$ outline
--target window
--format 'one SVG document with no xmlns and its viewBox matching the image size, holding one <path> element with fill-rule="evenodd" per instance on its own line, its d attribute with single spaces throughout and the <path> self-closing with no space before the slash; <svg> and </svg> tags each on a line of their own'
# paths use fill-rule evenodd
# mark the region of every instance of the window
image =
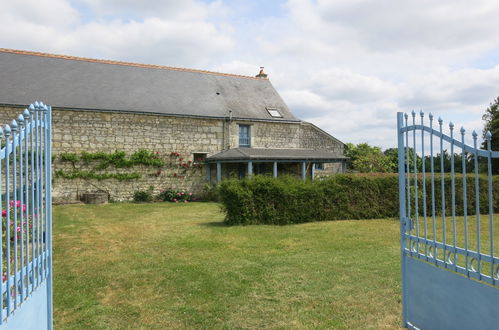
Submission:
<svg viewBox="0 0 499 330">
<path fill-rule="evenodd" d="M 279 111 L 275 108 L 266 108 L 268 112 L 272 117 L 281 118 L 282 118 L 282 116 Z"/>
<path fill-rule="evenodd" d="M 206 160 L 207 154 L 208 153 L 193 153 L 193 164 L 198 164 L 202 163 Z"/>
<path fill-rule="evenodd" d="M 324 170 L 324 163 L 315 163 L 315 169 L 318 170 Z"/>
<path fill-rule="evenodd" d="M 239 147 L 250 147 L 250 126 L 248 125 L 239 125 Z"/>
</svg>

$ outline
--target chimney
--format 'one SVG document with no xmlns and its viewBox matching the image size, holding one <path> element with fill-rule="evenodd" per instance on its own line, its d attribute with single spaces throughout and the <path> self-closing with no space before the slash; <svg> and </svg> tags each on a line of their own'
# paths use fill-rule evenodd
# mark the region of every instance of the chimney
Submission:
<svg viewBox="0 0 499 330">
<path fill-rule="evenodd" d="M 264 72 L 264 67 L 260 67 L 260 71 L 259 72 L 255 77 L 259 78 L 263 78 L 264 79 L 268 77 L 269 76 L 265 73 Z"/>
</svg>

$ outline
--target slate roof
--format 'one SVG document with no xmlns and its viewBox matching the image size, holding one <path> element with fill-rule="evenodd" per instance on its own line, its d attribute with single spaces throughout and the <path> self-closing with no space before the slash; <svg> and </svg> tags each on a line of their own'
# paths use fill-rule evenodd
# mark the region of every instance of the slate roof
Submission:
<svg viewBox="0 0 499 330">
<path fill-rule="evenodd" d="M 282 121 L 299 121 L 290 111 L 268 79 L 197 70 L 176 68 L 163 66 L 101 60 L 14 50 L 0 48 L 0 104 L 9 105 L 27 105 L 38 99 L 56 108 L 122 111 L 223 118 L 227 116 L 230 109 L 234 119 L 242 119 Z M 278 108 L 283 118 L 271 117 L 266 108 Z"/>
<path fill-rule="evenodd" d="M 296 161 L 336 161 L 348 159 L 343 156 L 332 152 L 308 149 L 286 149 L 240 148 L 232 148 L 213 155 L 206 158 L 207 162 L 222 161 L 238 161 L 261 160 L 273 160 L 277 161 L 281 160 Z"/>
</svg>

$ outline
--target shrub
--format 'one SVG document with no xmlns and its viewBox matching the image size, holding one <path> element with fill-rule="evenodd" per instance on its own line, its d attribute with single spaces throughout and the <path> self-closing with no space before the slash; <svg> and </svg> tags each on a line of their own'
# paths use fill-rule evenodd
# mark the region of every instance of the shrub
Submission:
<svg viewBox="0 0 499 330">
<path fill-rule="evenodd" d="M 262 176 L 257 176 L 242 180 L 225 180 L 220 185 L 219 192 L 227 224 L 275 224 L 280 225 L 315 221 L 349 219 L 366 219 L 395 217 L 399 215 L 398 174 L 369 175 L 341 174 L 315 181 L 305 181 L 289 177 L 274 178 Z M 463 215 L 463 176 L 456 176 L 454 185 L 455 193 L 455 215 Z M 468 175 L 466 181 L 468 214 L 475 214 L 475 203 L 474 176 Z M 487 184 L 487 177 L 479 177 L 479 192 L 480 212 L 488 213 Z M 445 184 L 444 199 L 446 216 L 452 213 L 451 177 L 447 175 L 443 179 Z M 435 177 L 434 185 L 435 199 L 435 213 L 439 216 L 442 212 L 441 177 Z M 431 217 L 432 208 L 430 175 L 426 176 L 426 216 Z M 423 196 L 422 175 L 418 179 L 418 213 L 423 216 Z M 415 204 L 415 193 L 414 180 L 412 176 L 410 189 L 411 199 L 411 216 L 414 216 Z M 493 196 L 499 196 L 499 177 L 493 177 Z M 494 199 L 494 211 L 499 211 L 499 197 Z"/>
<path fill-rule="evenodd" d="M 162 190 L 158 196 L 156 198 L 162 201 L 177 202 L 188 202 L 194 200 L 194 198 L 192 193 L 188 193 L 182 190 L 166 189 L 168 190 Z"/>
<path fill-rule="evenodd" d="M 133 196 L 133 200 L 136 202 L 149 202 L 153 200 L 151 192 L 147 191 L 135 191 Z"/>
<path fill-rule="evenodd" d="M 220 201 L 220 197 L 218 191 L 218 185 L 216 184 L 210 184 L 206 183 L 203 187 L 203 191 L 202 198 L 203 200 L 208 201 L 218 202 Z"/>
</svg>

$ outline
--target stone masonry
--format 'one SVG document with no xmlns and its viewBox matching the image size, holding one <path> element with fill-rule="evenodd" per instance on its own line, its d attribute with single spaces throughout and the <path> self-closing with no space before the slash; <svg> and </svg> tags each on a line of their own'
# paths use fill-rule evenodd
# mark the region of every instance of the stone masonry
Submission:
<svg viewBox="0 0 499 330">
<path fill-rule="evenodd" d="M 251 146 L 255 148 L 308 148 L 331 151 L 343 156 L 343 144 L 311 124 L 300 122 L 244 121 L 236 120 L 230 121 L 214 118 L 187 117 L 164 115 L 102 111 L 53 109 L 53 137 L 54 171 L 86 170 L 89 165 L 61 162 L 58 156 L 62 153 L 101 152 L 111 153 L 117 151 L 124 151 L 129 155 L 141 149 L 155 152 L 167 160 L 168 166 L 162 169 L 140 166 L 129 169 L 119 169 L 109 168 L 104 171 L 121 173 L 138 172 L 142 174 L 142 178 L 123 181 L 113 179 L 101 180 L 65 179 L 54 176 L 54 202 L 70 202 L 79 200 L 83 192 L 102 190 L 107 191 L 113 201 L 130 200 L 134 192 L 140 190 L 149 190 L 156 195 L 160 190 L 170 188 L 187 190 L 196 194 L 202 193 L 206 180 L 204 167 L 178 167 L 183 163 L 194 164 L 193 153 L 215 154 L 228 147 L 238 147 L 238 124 L 251 125 Z M 0 123 L 8 123 L 22 112 L 23 108 L 0 106 Z M 341 166 L 336 165 L 325 168 L 333 172 L 341 172 Z M 170 152 L 176 152 L 181 155 L 173 160 L 169 158 Z"/>
</svg>

